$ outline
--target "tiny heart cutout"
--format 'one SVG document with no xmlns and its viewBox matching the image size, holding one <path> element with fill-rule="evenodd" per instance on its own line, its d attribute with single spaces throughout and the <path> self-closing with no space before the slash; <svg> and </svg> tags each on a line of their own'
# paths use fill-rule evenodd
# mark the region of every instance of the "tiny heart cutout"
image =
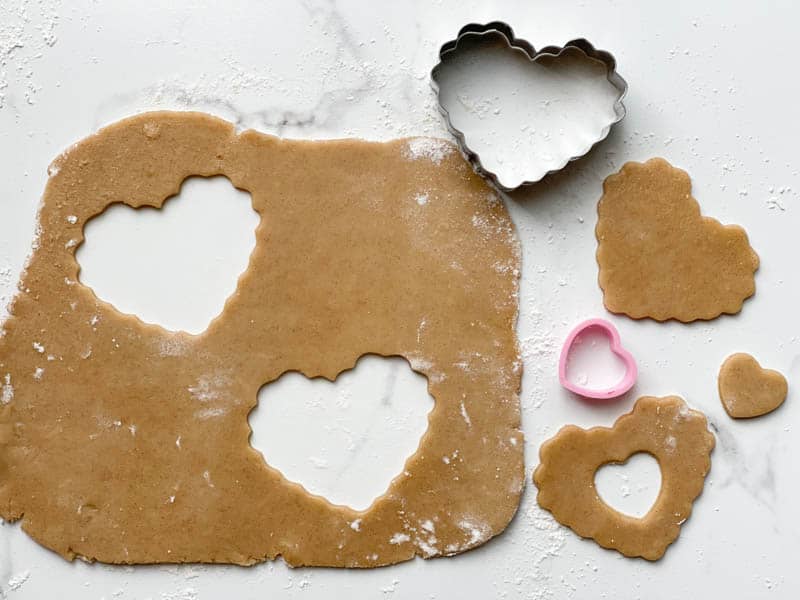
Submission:
<svg viewBox="0 0 800 600">
<path fill-rule="evenodd" d="M 184 181 L 178 194 L 166 199 L 161 208 L 146 206 L 135 208 L 122 204 L 115 204 L 87 222 L 84 232 L 86 241 L 77 248 L 76 258 L 81 267 L 79 276 L 82 283 L 92 288 L 99 298 L 111 304 L 120 312 L 135 315 L 145 322 L 159 325 L 169 330 L 198 334 L 204 331 L 214 317 L 220 314 L 228 297 L 235 291 L 238 279 L 247 266 L 256 241 L 255 232 L 260 217 L 252 208 L 249 194 L 235 188 L 225 176 L 210 177 L 191 177 Z"/>
<path fill-rule="evenodd" d="M 564 387 L 576 394 L 592 399 L 610 399 L 626 393 L 634 386 L 638 373 L 636 362 L 632 355 L 622 346 L 619 333 L 611 322 L 597 318 L 582 322 L 571 331 L 563 346 L 559 362 L 559 380 Z M 598 348 L 598 338 L 607 340 L 609 352 L 602 354 L 602 348 Z"/>
<path fill-rule="evenodd" d="M 732 418 L 751 418 L 766 414 L 778 408 L 786 399 L 788 392 L 788 384 L 786 378 L 777 371 L 762 368 L 755 358 L 745 353 L 736 353 L 727 358 L 720 369 L 718 380 L 719 394 L 724 408 Z"/>
<path fill-rule="evenodd" d="M 251 445 L 262 454 L 267 464 L 277 469 L 289 480 L 301 484 L 308 492 L 322 496 L 334 504 L 345 505 L 357 510 L 366 510 L 389 486 L 392 479 L 402 472 L 406 460 L 417 448 L 428 424 L 427 417 L 435 402 L 427 390 L 427 379 L 414 371 L 404 358 L 367 355 L 361 358 L 353 369 L 341 373 L 334 382 L 321 378 L 310 379 L 297 372 L 290 372 L 262 387 L 258 395 L 258 406 L 250 413 L 249 422 L 252 430 Z"/>
<path fill-rule="evenodd" d="M 642 518 L 650 511 L 654 504 L 661 488 L 661 474 L 658 462 L 652 455 L 642 452 L 637 452 L 622 462 L 608 463 L 602 466 L 596 471 L 594 480 L 597 491 L 601 499 L 612 508 L 623 514 L 636 518 Z"/>
</svg>

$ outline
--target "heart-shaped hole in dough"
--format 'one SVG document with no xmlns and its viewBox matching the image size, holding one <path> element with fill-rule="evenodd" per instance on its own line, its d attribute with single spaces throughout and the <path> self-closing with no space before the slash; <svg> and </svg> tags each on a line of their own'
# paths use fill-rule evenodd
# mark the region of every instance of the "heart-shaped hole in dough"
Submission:
<svg viewBox="0 0 800 600">
<path fill-rule="evenodd" d="M 661 472 L 659 463 L 653 456 L 645 452 L 637 452 L 622 462 L 614 462 L 603 465 L 595 472 L 594 483 L 598 494 L 605 503 L 618 512 L 636 518 L 644 518 L 655 503 L 661 488 Z"/>
<path fill-rule="evenodd" d="M 321 377 L 310 379 L 297 372 L 286 373 L 275 381 L 262 387 L 258 395 L 259 405 L 248 415 L 252 432 L 251 445 L 262 454 L 269 465 L 277 469 L 289 480 L 300 484 L 311 493 L 322 496 L 334 504 L 345 505 L 357 510 L 366 510 L 376 498 L 385 492 L 393 478 L 401 472 L 408 457 L 413 454 L 428 426 L 428 416 L 435 402 L 428 392 L 426 377 L 412 370 L 404 358 L 364 355 L 353 368 L 340 374 L 333 383 Z"/>
<path fill-rule="evenodd" d="M 255 233 L 260 217 L 252 208 L 250 194 L 234 187 L 225 176 L 212 177 L 190 177 L 184 181 L 178 194 L 167 199 L 160 209 L 149 206 L 135 208 L 122 204 L 115 204 L 87 222 L 84 232 L 85 240 L 77 249 L 76 258 L 81 268 L 79 276 L 82 283 L 92 288 L 96 295 L 123 313 L 135 315 L 145 322 L 159 325 L 169 330 L 199 334 L 207 328 L 211 320 L 222 312 L 226 299 L 235 291 L 238 279 L 245 270 L 256 242 Z"/>
</svg>

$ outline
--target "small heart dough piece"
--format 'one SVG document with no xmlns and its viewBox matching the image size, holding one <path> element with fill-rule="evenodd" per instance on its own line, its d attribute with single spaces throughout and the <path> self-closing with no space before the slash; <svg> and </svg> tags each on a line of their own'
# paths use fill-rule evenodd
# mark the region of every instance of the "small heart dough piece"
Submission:
<svg viewBox="0 0 800 600">
<path fill-rule="evenodd" d="M 762 368 L 755 358 L 745 353 L 736 353 L 726 359 L 719 372 L 718 383 L 720 398 L 725 409 L 732 418 L 751 418 L 766 414 L 778 408 L 784 401 L 788 393 L 787 379 L 779 372 Z"/>
</svg>

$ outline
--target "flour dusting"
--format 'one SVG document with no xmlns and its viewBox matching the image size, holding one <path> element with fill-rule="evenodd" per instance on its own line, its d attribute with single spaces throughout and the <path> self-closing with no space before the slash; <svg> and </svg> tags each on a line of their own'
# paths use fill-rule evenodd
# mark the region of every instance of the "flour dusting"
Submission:
<svg viewBox="0 0 800 600">
<path fill-rule="evenodd" d="M 469 427 L 473 426 L 469 415 L 467 411 L 463 399 L 460 403 L 460 410 L 462 417 L 467 425 Z"/>
<path fill-rule="evenodd" d="M 30 571 L 27 570 L 16 574 L 10 577 L 8 581 L 8 588 L 12 591 L 16 591 L 20 589 L 28 580 L 30 576 Z"/>
<path fill-rule="evenodd" d="M 207 408 L 195 411 L 194 416 L 197 419 L 202 420 L 206 420 L 212 418 L 219 417 L 225 415 L 227 411 L 223 408 L 216 407 L 218 408 Z"/>
<path fill-rule="evenodd" d="M 166 337 L 159 340 L 159 352 L 161 356 L 181 356 L 185 354 L 187 350 L 186 342 L 181 337 Z"/>
<path fill-rule="evenodd" d="M 2 387 L 0 394 L 0 402 L 5 405 L 9 403 L 13 400 L 14 394 L 14 388 L 11 382 L 11 375 L 8 373 L 6 373 L 3 380 L 4 381 Z"/>
<path fill-rule="evenodd" d="M 459 529 L 468 534 L 469 538 L 462 548 L 470 548 L 479 544 L 487 540 L 492 533 L 492 529 L 489 524 L 471 517 L 464 517 L 458 524 Z"/>
<path fill-rule="evenodd" d="M 442 139 L 421 137 L 409 139 L 402 155 L 409 160 L 427 160 L 437 165 L 441 164 L 444 159 L 453 153 L 454 147 L 448 142 Z"/>
<path fill-rule="evenodd" d="M 18 105 L 14 94 L 20 92 L 25 105 L 33 105 L 41 87 L 37 82 L 34 71 L 35 64 L 44 58 L 46 52 L 56 44 L 57 38 L 55 32 L 60 18 L 56 9 L 62 3 L 56 0 L 39 0 L 35 2 L 28 0 L 20 0 L 16 2 L 0 2 L 0 111 L 10 102 Z M 32 19 L 32 13 L 39 13 Z"/>
<path fill-rule="evenodd" d="M 224 389 L 229 383 L 229 378 L 224 375 L 216 374 L 218 375 L 204 375 L 198 378 L 196 384 L 187 388 L 188 392 L 197 400 L 201 402 L 208 402 L 220 399 Z"/>
</svg>

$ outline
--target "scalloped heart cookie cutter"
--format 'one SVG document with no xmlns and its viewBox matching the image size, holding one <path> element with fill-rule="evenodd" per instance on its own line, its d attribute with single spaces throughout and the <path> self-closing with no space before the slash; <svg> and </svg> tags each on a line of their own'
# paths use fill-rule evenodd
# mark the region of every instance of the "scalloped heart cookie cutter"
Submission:
<svg viewBox="0 0 800 600">
<path fill-rule="evenodd" d="M 511 27 L 503 21 L 494 21 L 486 24 L 470 23 L 461 28 L 455 39 L 447 42 L 440 48 L 439 61 L 431 70 L 431 85 L 436 93 L 439 111 L 443 115 L 447 128 L 455 138 L 460 148 L 477 173 L 489 181 L 500 190 L 508 192 L 537 183 L 547 175 L 560 170 L 570 163 L 582 157 L 609 135 L 612 126 L 621 121 L 627 113 L 623 101 L 629 85 L 616 71 L 616 60 L 610 52 L 595 48 L 588 40 L 581 38 L 570 40 L 562 46 L 547 46 L 537 51 L 528 41 L 516 37 Z M 467 143 L 465 132 L 454 124 L 452 115 L 442 102 L 442 88 L 448 83 L 442 81 L 442 72 L 447 62 L 463 52 L 470 52 L 463 48 L 471 42 L 485 43 L 490 45 L 477 51 L 485 53 L 492 44 L 527 57 L 531 64 L 549 59 L 561 59 L 573 55 L 605 66 L 605 79 L 617 92 L 612 108 L 613 116 L 596 131 L 596 135 L 589 135 L 590 141 L 583 147 L 574 149 L 573 155 L 566 154 L 564 160 L 533 173 L 514 183 L 504 183 L 497 169 L 489 168 L 474 147 Z M 558 145 L 551 143 L 551 148 Z M 494 114 L 500 114 L 497 109 Z"/>
<path fill-rule="evenodd" d="M 638 375 L 638 368 L 635 360 L 631 353 L 622 346 L 621 339 L 618 331 L 612 323 L 602 318 L 593 318 L 578 324 L 567 337 L 562 349 L 559 360 L 559 379 L 562 386 L 572 392 L 581 396 L 593 399 L 609 399 L 618 397 L 629 391 L 635 383 Z M 592 329 L 599 330 L 608 338 L 611 352 L 622 360 L 625 366 L 625 373 L 621 380 L 610 386 L 602 388 L 592 388 L 577 384 L 570 380 L 567 375 L 567 369 L 571 350 L 581 335 Z"/>
</svg>

